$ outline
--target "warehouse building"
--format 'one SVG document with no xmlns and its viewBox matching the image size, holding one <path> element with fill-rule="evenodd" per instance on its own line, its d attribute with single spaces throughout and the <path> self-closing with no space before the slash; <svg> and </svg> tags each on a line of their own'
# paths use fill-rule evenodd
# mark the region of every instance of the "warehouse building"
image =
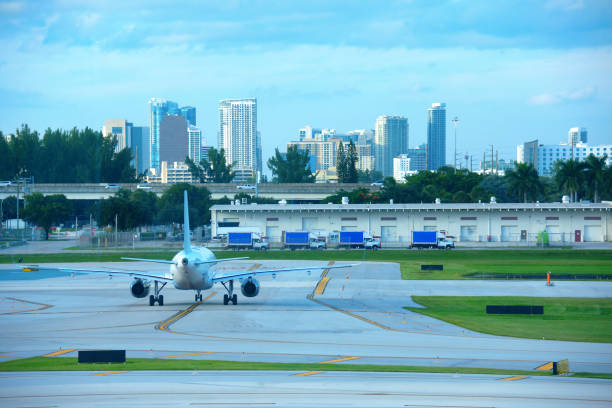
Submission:
<svg viewBox="0 0 612 408">
<path fill-rule="evenodd" d="M 383 244 L 404 246 L 410 244 L 412 231 L 442 231 L 451 236 L 458 242 L 512 242 L 535 243 L 540 232 L 547 231 L 551 243 L 598 242 L 611 241 L 609 232 L 612 228 L 612 201 L 599 204 L 565 203 L 521 203 L 497 204 L 493 199 L 491 203 L 465 204 L 297 204 L 258 204 L 215 205 L 211 209 L 211 225 L 213 237 L 218 235 L 217 227 L 255 227 L 273 243 L 280 242 L 283 231 L 314 231 L 323 232 L 327 235 L 339 231 L 363 231 L 381 238 Z"/>
</svg>

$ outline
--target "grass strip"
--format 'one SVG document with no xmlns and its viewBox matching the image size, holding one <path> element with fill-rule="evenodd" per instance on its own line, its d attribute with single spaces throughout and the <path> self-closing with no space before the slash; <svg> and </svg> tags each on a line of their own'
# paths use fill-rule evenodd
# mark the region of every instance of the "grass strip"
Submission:
<svg viewBox="0 0 612 408">
<path fill-rule="evenodd" d="M 405 309 L 442 320 L 474 331 L 496 335 L 525 338 L 553 340 L 612 343 L 612 298 L 548 298 L 526 297 L 482 297 L 452 296 L 412 296 L 413 300 L 426 308 L 405 307 Z M 486 305 L 544 305 L 544 315 L 486 315 Z"/>
<path fill-rule="evenodd" d="M 125 363 L 99 364 L 92 364 L 78 363 L 76 358 L 68 357 L 32 357 L 28 358 L 0 362 L 0 372 L 13 372 L 62 371 L 115 371 L 119 369 L 127 371 L 188 371 L 192 370 L 207 371 L 301 371 L 354 372 L 398 372 L 421 373 L 476 374 L 514 376 L 518 375 L 535 376 L 553 376 L 551 371 L 540 371 L 459 367 L 421 366 L 389 365 L 297 363 L 277 363 L 216 360 L 195 360 L 181 359 L 173 360 L 163 359 L 129 358 Z M 599 373 L 580 372 L 569 375 L 582 378 L 612 379 L 612 373 Z"/>
<path fill-rule="evenodd" d="M 612 250 L 539 249 L 538 248 L 517 250 L 392 250 L 370 251 L 357 250 L 293 251 L 214 251 L 218 258 L 246 256 L 253 260 L 295 260 L 396 262 L 400 264 L 403 279 L 471 279 L 465 276 L 473 273 L 498 274 L 500 279 L 506 279 L 507 274 L 517 273 L 527 274 L 564 273 L 577 275 L 586 274 L 602 275 L 612 273 Z M 120 262 L 122 257 L 135 257 L 159 259 L 171 259 L 176 253 L 176 248 L 144 251 L 107 251 L 76 253 L 32 254 L 0 255 L 0 263 L 9 263 L 20 258 L 26 264 L 60 263 L 67 262 Z M 430 271 L 424 272 L 419 269 L 422 264 L 443 264 L 444 271 Z"/>
<path fill-rule="evenodd" d="M 461 367 L 389 365 L 296 363 L 279 363 L 212 360 L 164 359 L 130 358 L 124 363 L 102 364 L 92 364 L 78 363 L 77 358 L 69 357 L 32 357 L 0 362 L 0 372 L 27 371 L 114 371 L 118 369 L 130 371 L 185 370 L 230 371 L 234 370 L 247 371 L 340 371 L 363 372 L 408 372 L 478 374 L 547 376 L 553 374 L 547 371 L 535 371 Z"/>
</svg>

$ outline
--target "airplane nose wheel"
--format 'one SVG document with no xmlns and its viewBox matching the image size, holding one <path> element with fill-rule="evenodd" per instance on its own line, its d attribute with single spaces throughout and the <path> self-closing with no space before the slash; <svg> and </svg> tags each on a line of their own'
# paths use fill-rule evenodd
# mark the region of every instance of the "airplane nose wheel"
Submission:
<svg viewBox="0 0 612 408">
<path fill-rule="evenodd" d="M 198 290 L 198 294 L 197 292 L 195 296 L 195 301 L 197 302 L 201 302 L 202 300 L 202 295 Z"/>
</svg>

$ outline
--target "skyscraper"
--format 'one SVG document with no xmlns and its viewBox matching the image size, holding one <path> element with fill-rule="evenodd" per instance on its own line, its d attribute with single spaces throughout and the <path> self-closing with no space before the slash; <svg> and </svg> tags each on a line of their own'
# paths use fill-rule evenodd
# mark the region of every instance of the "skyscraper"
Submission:
<svg viewBox="0 0 612 408">
<path fill-rule="evenodd" d="M 186 106 L 179 109 L 180 115 L 184 117 L 189 125 L 194 126 L 196 126 L 196 107 Z"/>
<path fill-rule="evenodd" d="M 202 148 L 202 137 L 201 130 L 197 127 L 190 125 L 189 124 L 187 130 L 189 143 L 188 154 L 189 158 L 195 162 L 196 164 L 200 162 L 201 158 Z"/>
<path fill-rule="evenodd" d="M 150 162 L 149 127 L 132 126 L 131 148 L 134 159 L 134 167 L 137 171 L 138 174 L 142 174 L 146 169 L 150 168 Z"/>
<path fill-rule="evenodd" d="M 187 123 L 184 117 L 177 115 L 164 115 L 160 123 L 159 142 L 159 157 L 160 163 L 164 161 L 169 163 L 176 162 L 183 162 L 188 155 L 189 139 L 188 141 Z"/>
<path fill-rule="evenodd" d="M 119 152 L 125 148 L 131 146 L 131 133 L 133 124 L 124 119 L 107 119 L 103 128 L 102 132 L 104 137 L 112 137 L 117 140 L 117 144 L 115 148 L 115 152 Z"/>
<path fill-rule="evenodd" d="M 427 161 L 427 170 L 436 170 L 446 165 L 446 103 L 432 103 L 432 107 L 428 111 L 427 146 L 428 144 Z"/>
<path fill-rule="evenodd" d="M 256 98 L 250 98 L 246 99 L 229 99 L 220 101 L 219 110 L 219 123 L 218 146 L 225 149 L 226 163 L 234 165 L 234 169 L 237 175 L 235 181 L 241 182 L 251 177 L 255 176 L 256 172 L 261 166 L 257 159 L 258 144 L 257 125 L 257 103 Z"/>
<path fill-rule="evenodd" d="M 384 177 L 393 176 L 393 158 L 408 152 L 409 140 L 409 127 L 407 118 L 399 116 L 379 116 L 376 121 L 374 141 L 375 145 L 375 166 L 376 170 L 381 171 Z"/>
<path fill-rule="evenodd" d="M 159 170 L 160 168 L 160 147 L 159 143 L 160 139 L 160 124 L 163 116 L 170 114 L 176 115 L 180 113 L 178 107 L 177 103 L 158 98 L 151 98 L 149 101 L 149 110 L 150 148 L 150 166 Z"/>
</svg>

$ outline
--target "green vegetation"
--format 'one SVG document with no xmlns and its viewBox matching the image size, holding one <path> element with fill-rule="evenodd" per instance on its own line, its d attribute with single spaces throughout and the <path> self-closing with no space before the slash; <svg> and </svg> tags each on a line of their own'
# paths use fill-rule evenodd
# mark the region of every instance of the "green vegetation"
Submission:
<svg viewBox="0 0 612 408">
<path fill-rule="evenodd" d="M 219 151 L 213 147 L 211 147 L 208 152 L 208 161 L 204 157 L 198 164 L 188 157 L 184 159 L 193 177 L 203 183 L 207 182 L 222 183 L 228 183 L 232 181 L 235 176 L 233 169 L 233 165 L 226 163 L 225 151 L 222 147 Z"/>
<path fill-rule="evenodd" d="M 23 359 L 18 359 L 4 362 L 0 362 L 0 372 L 13 371 L 108 371 L 125 370 L 129 371 L 152 370 L 254 370 L 277 371 L 345 371 L 390 372 L 415 372 L 508 375 L 530 375 L 547 376 L 552 374 L 546 371 L 535 371 L 477 368 L 430 366 L 378 365 L 358 364 L 283 363 L 252 362 L 215 360 L 159 359 L 133 358 L 127 359 L 125 364 L 120 363 L 108 364 L 78 364 L 77 359 L 68 357 L 34 357 Z"/>
<path fill-rule="evenodd" d="M 44 196 L 43 194 L 37 192 L 30 195 L 26 196 L 26 205 L 23 212 L 26 220 L 43 228 L 45 232 L 45 237 L 48 241 L 50 231 L 53 224 L 57 224 L 71 216 L 72 212 L 72 203 L 62 194 Z"/>
<path fill-rule="evenodd" d="M 315 183 L 315 175 L 312 173 L 309 165 L 310 155 L 308 151 L 298 151 L 297 144 L 287 148 L 286 154 L 281 154 L 277 147 L 273 156 L 267 160 L 267 165 L 273 176 L 273 181 L 280 183 Z"/>
<path fill-rule="evenodd" d="M 475 273 L 498 274 L 500 279 L 506 279 L 506 274 L 512 273 L 531 274 L 544 274 L 549 271 L 553 274 L 566 273 L 579 275 L 584 274 L 612 274 L 612 251 L 608 250 L 535 249 L 515 249 L 511 250 L 392 250 L 370 251 L 347 250 L 305 251 L 214 251 L 218 259 L 239 256 L 248 256 L 252 260 L 298 260 L 399 262 L 403 279 L 470 279 L 464 275 Z M 14 259 L 22 258 L 22 263 L 81 262 L 114 262 L 121 261 L 121 257 L 135 257 L 169 259 L 176 253 L 176 249 L 157 250 L 147 251 L 105 251 L 80 253 L 38 254 L 27 254 L 13 255 Z M 443 264 L 444 271 L 420 271 L 420 264 Z M 0 263 L 12 263 L 10 255 L 0 255 Z"/>
<path fill-rule="evenodd" d="M 429 297 L 413 296 L 414 301 L 426 307 L 425 309 L 406 307 L 406 309 L 454 324 L 474 331 L 505 336 L 540 339 L 588 342 L 612 342 L 612 298 L 545 298 L 523 297 L 449 297 L 435 296 Z M 494 305 L 544 305 L 544 315 L 487 315 L 485 310 L 487 304 Z"/>
<path fill-rule="evenodd" d="M 0 372 L 35 371 L 154 371 L 168 370 L 231 371 L 237 370 L 254 371 L 297 371 L 301 372 L 318 371 L 379 372 L 453 373 L 464 374 L 506 375 L 549 376 L 553 374 L 549 371 L 536 371 L 480 368 L 429 366 L 379 365 L 355 364 L 279 363 L 232 361 L 214 360 L 163 359 L 127 358 L 126 363 L 100 364 L 79 364 L 76 358 L 60 357 L 33 357 L 29 358 L 12 360 L 0 363 Z M 570 375 L 583 378 L 593 378 L 612 379 L 612 373 L 600 373 L 578 372 Z"/>
</svg>

